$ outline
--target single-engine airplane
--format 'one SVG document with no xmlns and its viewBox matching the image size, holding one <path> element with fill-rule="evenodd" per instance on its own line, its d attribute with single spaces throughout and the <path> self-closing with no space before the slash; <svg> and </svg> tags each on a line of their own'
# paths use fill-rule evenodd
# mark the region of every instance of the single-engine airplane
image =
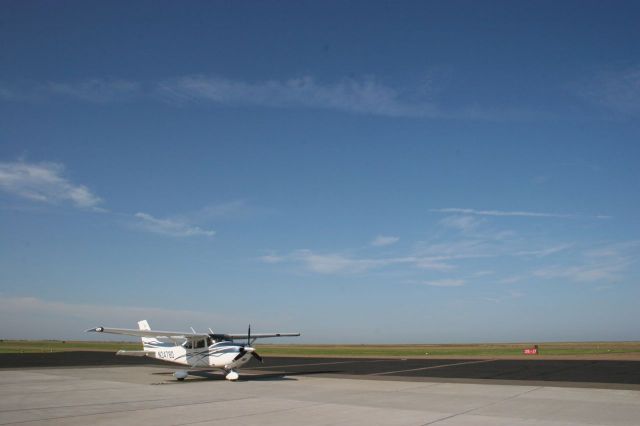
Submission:
<svg viewBox="0 0 640 426">
<path fill-rule="evenodd" d="M 250 325 L 247 334 L 216 334 L 209 328 L 210 333 L 184 332 L 160 331 L 151 330 L 147 321 L 143 320 L 138 322 L 139 330 L 102 327 L 97 327 L 86 331 L 91 332 L 107 333 L 142 337 L 143 351 L 118 350 L 117 355 L 140 356 L 145 356 L 164 361 L 196 368 L 218 368 L 224 370 L 226 380 L 234 381 L 240 378 L 237 369 L 249 361 L 252 357 L 261 362 L 262 358 L 252 346 L 258 338 L 300 336 L 300 333 L 280 333 L 252 334 Z M 179 380 L 184 380 L 190 373 L 186 370 L 178 370 L 173 375 Z M 246 339 L 246 344 L 234 342 L 234 339 Z"/>
</svg>

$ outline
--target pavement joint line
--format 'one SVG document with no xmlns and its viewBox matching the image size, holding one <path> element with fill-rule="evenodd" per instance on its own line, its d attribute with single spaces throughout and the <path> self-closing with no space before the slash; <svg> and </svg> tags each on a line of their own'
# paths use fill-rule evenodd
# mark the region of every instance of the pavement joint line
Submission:
<svg viewBox="0 0 640 426">
<path fill-rule="evenodd" d="M 452 414 L 439 419 L 434 420 L 420 425 L 421 426 L 426 426 L 430 425 L 454 418 L 463 415 L 468 414 L 474 411 L 485 408 L 507 401 L 517 398 L 521 396 L 540 389 L 544 387 L 534 387 L 533 389 L 529 389 L 525 391 L 519 393 L 496 401 L 476 407 L 457 413 Z"/>
<path fill-rule="evenodd" d="M 368 374 L 351 374 L 328 373 L 313 377 L 314 380 L 318 379 L 327 378 L 359 380 L 386 380 L 400 382 L 429 383 L 440 384 L 438 383 L 461 384 L 492 385 L 515 386 L 535 386 L 551 388 L 571 388 L 588 389 L 611 390 L 640 391 L 640 385 L 636 384 L 618 383 L 594 382 L 551 381 L 522 379 L 518 380 L 512 379 L 469 378 L 453 377 L 413 376 L 372 376 Z"/>
<path fill-rule="evenodd" d="M 496 361 L 496 359 L 488 359 L 490 360 L 469 361 L 450 364 L 439 365 L 409 369 L 386 372 L 372 373 L 368 374 L 368 376 L 374 376 L 387 375 L 406 372 L 418 371 L 434 369 L 443 368 L 462 365 L 473 364 L 485 363 L 492 362 Z"/>
<path fill-rule="evenodd" d="M 160 409 L 180 407 L 187 406 L 204 405 L 212 403 L 220 403 L 241 400 L 257 399 L 254 397 L 242 397 L 238 398 L 233 398 L 225 400 L 207 401 L 190 402 L 182 404 L 178 404 L 154 407 L 134 408 L 128 408 L 120 410 L 104 411 L 105 412 L 86 413 L 73 415 L 59 416 L 47 418 L 26 420 L 6 423 L 0 423 L 0 425 L 32 423 L 37 422 L 48 422 L 54 420 L 58 420 L 70 418 L 76 418 L 106 415 L 117 413 L 121 413 L 141 411 L 147 411 Z"/>
<path fill-rule="evenodd" d="M 265 415 L 269 415 L 277 413 L 293 411 L 315 407 L 330 405 L 326 403 L 310 403 L 303 406 L 272 410 L 255 413 L 243 414 L 229 416 L 221 418 L 202 420 L 197 421 L 193 422 L 181 423 L 175 424 L 180 426 L 202 424 L 211 424 L 223 422 L 230 420 L 242 418 L 258 416 Z"/>
<path fill-rule="evenodd" d="M 165 401 L 173 401 L 173 398 L 159 398 L 161 399 L 138 400 L 133 400 L 117 401 L 106 403 L 97 403 L 79 404 L 67 405 L 45 406 L 24 408 L 14 409 L 8 409 L 6 410 L 0 409 L 0 413 L 17 412 L 25 411 L 44 410 L 64 408 L 75 408 L 84 407 L 99 406 L 120 405 L 136 403 L 143 403 Z"/>
<path fill-rule="evenodd" d="M 104 390 L 108 391 L 117 390 L 121 390 L 123 387 L 119 387 L 107 388 L 100 387 L 98 388 L 93 388 L 73 389 L 63 390 L 68 394 L 72 392 L 80 392 L 100 390 L 100 391 Z M 21 392 L 21 394 L 28 394 L 26 395 L 36 394 L 59 393 L 61 390 L 57 390 L 37 391 L 29 390 Z M 19 394 L 13 391 L 9 394 L 14 395 Z"/>
</svg>

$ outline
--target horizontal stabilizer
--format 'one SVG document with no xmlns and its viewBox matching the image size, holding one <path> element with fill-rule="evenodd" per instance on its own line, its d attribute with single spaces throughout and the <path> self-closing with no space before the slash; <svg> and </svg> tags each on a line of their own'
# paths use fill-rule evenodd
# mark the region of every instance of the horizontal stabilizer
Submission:
<svg viewBox="0 0 640 426">
<path fill-rule="evenodd" d="M 143 357 L 148 355 L 149 353 L 145 351 L 125 350 L 121 350 L 117 351 L 116 355 L 127 356 L 132 356 Z"/>
</svg>

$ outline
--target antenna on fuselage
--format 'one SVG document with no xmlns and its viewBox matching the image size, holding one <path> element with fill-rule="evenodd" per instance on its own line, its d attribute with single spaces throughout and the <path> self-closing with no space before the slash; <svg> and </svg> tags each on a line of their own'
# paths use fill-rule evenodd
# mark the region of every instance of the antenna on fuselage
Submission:
<svg viewBox="0 0 640 426">
<path fill-rule="evenodd" d="M 197 332 L 193 329 L 195 328 L 191 327 L 190 328 L 193 334 L 197 334 Z"/>
</svg>

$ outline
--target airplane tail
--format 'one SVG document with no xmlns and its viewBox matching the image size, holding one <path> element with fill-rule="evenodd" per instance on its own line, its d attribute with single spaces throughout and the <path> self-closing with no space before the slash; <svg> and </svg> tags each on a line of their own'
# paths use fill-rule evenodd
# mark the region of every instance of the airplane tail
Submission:
<svg viewBox="0 0 640 426">
<path fill-rule="evenodd" d="M 156 344 L 158 339 L 151 337 L 141 337 L 143 348 L 145 352 L 153 352 L 157 349 Z M 143 320 L 138 322 L 139 330 L 151 330 L 147 320 Z"/>
</svg>

